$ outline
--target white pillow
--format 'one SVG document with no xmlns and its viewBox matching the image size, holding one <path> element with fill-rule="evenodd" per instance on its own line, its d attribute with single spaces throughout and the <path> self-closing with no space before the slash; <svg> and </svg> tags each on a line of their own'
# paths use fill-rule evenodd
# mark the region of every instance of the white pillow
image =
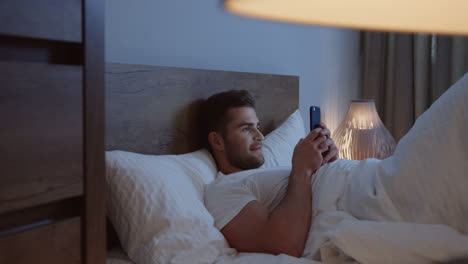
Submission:
<svg viewBox="0 0 468 264">
<path fill-rule="evenodd" d="M 203 191 L 204 185 L 212 181 L 217 173 L 216 164 L 207 150 L 200 150 L 192 153 L 181 155 L 166 155 L 160 156 L 146 155 L 122 151 L 112 151 L 106 152 L 107 210 L 108 215 L 115 228 L 124 249 L 132 260 L 139 264 L 160 263 L 212 263 L 216 258 L 228 245 L 221 233 L 215 228 L 213 218 L 206 209 L 203 202 Z"/>
<path fill-rule="evenodd" d="M 263 151 L 265 162 L 262 167 L 291 166 L 291 164 L 294 148 L 300 139 L 305 137 L 305 132 L 304 123 L 299 110 L 297 110 L 290 115 L 286 121 L 285 121 L 278 127 L 266 136 L 263 145 Z"/>
</svg>

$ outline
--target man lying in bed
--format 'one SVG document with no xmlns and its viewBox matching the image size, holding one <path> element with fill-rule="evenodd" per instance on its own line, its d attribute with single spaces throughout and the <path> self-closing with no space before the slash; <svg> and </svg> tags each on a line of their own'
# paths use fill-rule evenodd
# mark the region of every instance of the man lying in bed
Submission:
<svg viewBox="0 0 468 264">
<path fill-rule="evenodd" d="M 214 207 L 225 208 L 211 213 L 217 214 L 215 218 L 224 218 L 226 223 L 218 220 L 217 226 L 221 231 L 231 246 L 242 252 L 258 252 L 274 254 L 286 254 L 298 257 L 302 256 L 311 221 L 312 176 L 323 164 L 337 160 L 339 152 L 330 136 L 330 132 L 323 123 L 303 139 L 299 141 L 295 147 L 292 162 L 292 169 L 288 178 L 288 184 L 273 184 L 278 177 L 271 176 L 253 178 L 255 189 L 248 186 L 227 187 L 223 191 L 223 183 L 229 183 L 229 175 L 240 171 L 258 168 L 264 163 L 262 148 L 263 135 L 259 130 L 259 122 L 255 110 L 255 102 L 253 96 L 245 90 L 234 90 L 213 95 L 204 102 L 200 113 L 203 138 L 205 142 L 205 147 L 210 150 L 217 164 L 219 172 L 217 184 L 210 185 L 206 191 L 211 192 L 210 188 L 216 188 L 217 198 L 211 200 L 210 204 L 221 202 Z M 225 192 L 238 192 L 237 200 L 231 203 L 244 208 L 237 208 L 238 214 L 235 208 L 231 208 L 222 197 Z M 262 197 L 271 197 L 270 202 L 262 203 Z"/>
</svg>

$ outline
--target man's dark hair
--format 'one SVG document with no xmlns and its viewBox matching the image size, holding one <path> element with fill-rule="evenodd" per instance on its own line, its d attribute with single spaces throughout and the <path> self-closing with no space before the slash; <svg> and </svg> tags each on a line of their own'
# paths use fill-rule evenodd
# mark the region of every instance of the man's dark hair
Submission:
<svg viewBox="0 0 468 264">
<path fill-rule="evenodd" d="M 212 151 L 211 147 L 208 141 L 208 134 L 213 131 L 217 131 L 223 133 L 226 126 L 229 121 L 227 115 L 228 109 L 239 107 L 250 107 L 255 108 L 255 100 L 252 94 L 246 90 L 229 90 L 229 91 L 218 93 L 211 96 L 201 104 L 199 114 L 199 133 L 202 146 Z"/>
</svg>

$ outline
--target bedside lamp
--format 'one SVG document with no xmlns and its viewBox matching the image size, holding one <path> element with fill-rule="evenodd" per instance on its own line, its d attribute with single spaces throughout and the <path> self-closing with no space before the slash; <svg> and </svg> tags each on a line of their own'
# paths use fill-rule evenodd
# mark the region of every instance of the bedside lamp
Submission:
<svg viewBox="0 0 468 264">
<path fill-rule="evenodd" d="M 350 106 L 346 117 L 333 134 L 333 138 L 340 153 L 340 158 L 359 160 L 370 158 L 384 159 L 392 155 L 395 148 L 395 141 L 380 119 L 376 110 L 374 100 L 353 100 Z"/>
</svg>

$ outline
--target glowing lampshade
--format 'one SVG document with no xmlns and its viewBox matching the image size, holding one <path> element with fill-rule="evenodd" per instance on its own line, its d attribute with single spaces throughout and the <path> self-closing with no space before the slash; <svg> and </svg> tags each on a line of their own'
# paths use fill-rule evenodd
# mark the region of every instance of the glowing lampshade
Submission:
<svg viewBox="0 0 468 264">
<path fill-rule="evenodd" d="M 348 28 L 384 31 L 417 32 L 452 34 L 468 34 L 468 0 L 342 0 L 223 0 L 224 8 L 233 13 L 245 16 L 285 22 L 343 27 Z"/>
<path fill-rule="evenodd" d="M 370 158 L 384 159 L 392 155 L 395 148 L 395 141 L 380 119 L 376 110 L 374 100 L 353 100 L 350 106 L 346 117 L 333 134 L 333 138 L 340 152 L 340 158 L 359 160 Z"/>
</svg>

